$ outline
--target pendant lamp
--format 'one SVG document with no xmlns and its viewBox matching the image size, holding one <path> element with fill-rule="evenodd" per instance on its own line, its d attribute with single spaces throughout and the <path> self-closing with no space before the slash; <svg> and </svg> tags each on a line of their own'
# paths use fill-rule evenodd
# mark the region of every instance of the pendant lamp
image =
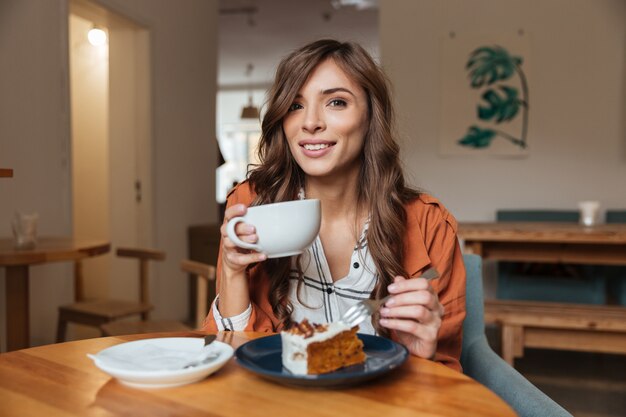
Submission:
<svg viewBox="0 0 626 417">
<path fill-rule="evenodd" d="M 241 114 L 241 119 L 256 119 L 258 120 L 260 116 L 258 107 L 255 106 L 253 102 L 253 98 L 250 77 L 251 79 L 251 74 L 254 68 L 252 63 L 248 63 L 246 70 L 246 76 L 248 77 L 249 87 L 249 96 L 248 105 L 243 107 Z"/>
</svg>

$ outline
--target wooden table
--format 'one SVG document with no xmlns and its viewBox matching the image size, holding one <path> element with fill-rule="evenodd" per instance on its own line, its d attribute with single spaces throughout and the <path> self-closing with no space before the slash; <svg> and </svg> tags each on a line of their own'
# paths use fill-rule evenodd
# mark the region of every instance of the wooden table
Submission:
<svg viewBox="0 0 626 417">
<path fill-rule="evenodd" d="M 626 308 L 619 306 L 609 306 L 486 299 L 485 304 L 485 321 L 499 324 L 501 328 L 502 357 L 512 365 L 516 357 L 522 357 L 525 347 L 626 354 Z M 576 224 L 559 223 L 496 222 L 492 223 L 460 223 L 459 235 L 465 242 L 465 251 L 480 255 L 486 260 L 539 262 L 602 265 L 626 265 L 626 224 L 608 224 L 589 227 Z"/>
<path fill-rule="evenodd" d="M 13 239 L 0 239 L 0 267 L 6 267 L 6 311 L 7 347 L 8 351 L 29 347 L 29 266 L 51 262 L 68 261 L 73 261 L 106 253 L 110 250 L 109 242 L 76 240 L 68 238 L 40 237 L 34 249 L 23 250 L 14 248 Z"/>
<path fill-rule="evenodd" d="M 508 261 L 558 262 L 582 264 L 626 265 L 626 224 L 607 224 L 589 227 L 576 224 L 533 222 L 493 222 L 489 223 L 460 223 L 458 235 L 464 240 L 466 250 L 479 255 L 485 259 Z"/>
<path fill-rule="evenodd" d="M 123 385 L 97 369 L 86 355 L 122 342 L 142 338 L 183 336 L 200 337 L 200 332 L 185 332 L 98 338 L 38 347 L 0 355 L 0 414 L 4 416 L 38 415 L 45 416 L 179 416 L 183 417 L 204 416 L 356 416 L 459 416 L 504 417 L 516 415 L 511 408 L 492 392 L 475 381 L 440 364 L 413 356 L 400 368 L 374 381 L 347 389 L 328 390 L 295 388 L 279 385 L 257 376 L 242 368 L 232 359 L 219 371 L 200 382 L 179 387 L 148 390 L 135 389 Z M 266 335 L 261 333 L 221 332 L 217 338 L 236 347 L 249 340 Z"/>
<path fill-rule="evenodd" d="M 0 178 L 5 177 L 9 177 L 7 178 L 13 177 L 13 169 L 4 168 L 0 168 Z"/>
</svg>

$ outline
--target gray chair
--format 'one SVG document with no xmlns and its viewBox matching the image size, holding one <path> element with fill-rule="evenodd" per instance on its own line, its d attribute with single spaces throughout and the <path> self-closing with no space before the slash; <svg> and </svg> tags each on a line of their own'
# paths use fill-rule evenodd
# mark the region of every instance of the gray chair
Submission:
<svg viewBox="0 0 626 417">
<path fill-rule="evenodd" d="M 482 259 L 476 255 L 463 255 L 467 274 L 466 295 L 466 307 L 467 313 L 463 326 L 463 341 L 461 363 L 465 374 L 489 388 L 506 402 L 517 412 L 520 417 L 571 417 L 573 416 L 537 388 L 493 351 L 488 344 L 485 333 L 482 269 Z"/>
<path fill-rule="evenodd" d="M 607 291 L 610 296 L 611 301 L 626 307 L 626 267 L 620 266 L 608 266 L 604 268 L 604 275 L 606 275 L 607 281 Z M 606 211 L 606 224 L 626 223 L 626 210 L 612 210 L 610 209 Z"/>
<path fill-rule="evenodd" d="M 616 210 L 610 209 L 606 211 L 606 223 L 626 223 L 626 210 Z"/>
</svg>

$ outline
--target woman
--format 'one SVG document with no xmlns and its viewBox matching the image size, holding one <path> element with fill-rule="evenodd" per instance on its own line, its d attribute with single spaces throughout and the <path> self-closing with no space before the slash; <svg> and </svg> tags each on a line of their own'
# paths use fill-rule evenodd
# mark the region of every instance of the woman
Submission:
<svg viewBox="0 0 626 417">
<path fill-rule="evenodd" d="M 366 51 L 357 44 L 320 39 L 288 55 L 278 67 L 274 84 L 269 94 L 259 147 L 260 164 L 249 172 L 248 180 L 236 187 L 228 199 L 225 221 L 244 214 L 248 206 L 304 198 L 321 199 L 322 221 L 318 238 L 305 254 L 292 258 L 266 259 L 265 254 L 238 249 L 229 239 L 223 226 L 218 268 L 217 297 L 205 322 L 205 330 L 247 330 L 275 332 L 304 317 L 315 323 L 333 321 L 360 299 L 394 295 L 371 321 L 361 324 L 360 331 L 390 337 L 406 346 L 413 355 L 435 359 L 459 371 L 463 319 L 465 315 L 465 273 L 456 235 L 456 221 L 436 199 L 406 186 L 398 157 L 399 148 L 393 137 L 393 109 L 385 76 Z M 238 224 L 236 232 L 245 241 L 256 242 L 255 230 L 252 225 Z M 431 282 L 417 276 L 431 266 L 437 268 L 441 277 Z"/>
</svg>

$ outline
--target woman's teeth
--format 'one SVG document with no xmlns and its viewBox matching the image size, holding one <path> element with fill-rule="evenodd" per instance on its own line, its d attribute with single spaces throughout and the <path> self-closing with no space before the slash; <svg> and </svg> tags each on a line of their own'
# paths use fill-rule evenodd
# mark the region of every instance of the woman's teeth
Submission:
<svg viewBox="0 0 626 417">
<path fill-rule="evenodd" d="M 304 147 L 307 150 L 319 150 L 327 148 L 331 145 L 328 144 L 305 144 Z"/>
</svg>

